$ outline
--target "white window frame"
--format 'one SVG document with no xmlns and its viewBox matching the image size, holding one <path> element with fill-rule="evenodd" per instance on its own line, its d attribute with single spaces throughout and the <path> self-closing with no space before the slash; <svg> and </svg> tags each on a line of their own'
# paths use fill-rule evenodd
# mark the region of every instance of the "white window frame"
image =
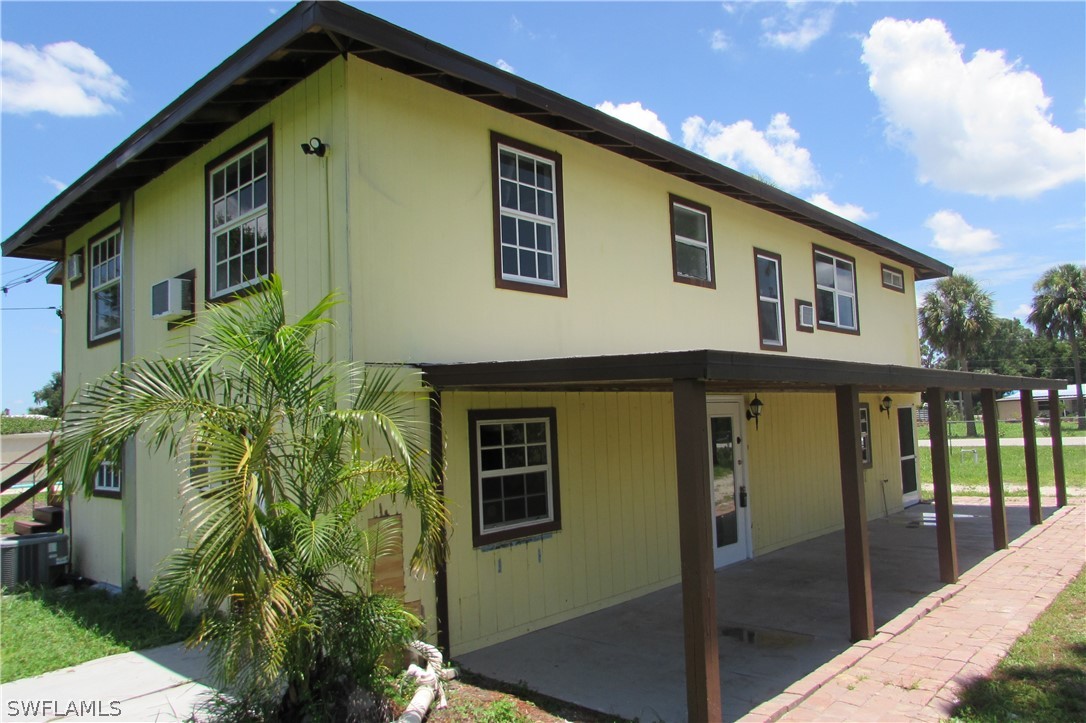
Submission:
<svg viewBox="0 0 1086 723">
<path fill-rule="evenodd" d="M 669 207 L 672 235 L 673 273 L 676 282 L 715 288 L 714 266 L 711 213 L 709 208 L 686 199 L 671 195 Z M 679 245 L 700 250 L 704 262 L 705 278 L 682 273 L 679 269 L 678 250 Z M 675 218 L 677 209 L 699 216 L 704 230 L 705 242 L 683 235 L 677 231 Z"/>
<path fill-rule="evenodd" d="M 95 472 L 93 492 L 98 495 L 111 496 L 120 496 L 122 489 L 122 470 L 119 465 L 111 462 L 102 462 L 99 467 Z"/>
<path fill-rule="evenodd" d="M 779 255 L 766 251 L 755 249 L 755 261 L 756 293 L 758 301 L 757 318 L 760 344 L 763 349 L 783 350 L 786 348 L 785 323 L 783 301 L 783 280 L 782 263 Z M 772 303 L 776 309 L 776 315 L 777 339 L 767 339 L 763 336 L 761 326 L 761 303 Z M 775 271 L 777 290 L 777 297 L 771 297 L 763 294 L 762 285 L 762 277 L 758 264 L 763 261 L 771 263 Z"/>
<path fill-rule="evenodd" d="M 499 263 L 502 281 L 552 288 L 561 288 L 562 282 L 561 247 L 559 233 L 560 193 L 558 164 L 553 160 L 504 143 L 497 142 L 497 204 L 499 211 Z M 523 247 L 504 236 L 501 227 L 501 218 L 511 218 L 520 226 L 519 221 L 531 222 L 535 231 L 542 226 L 550 229 L 550 251 Z M 515 166 L 519 170 L 521 158 L 546 166 L 550 169 L 552 189 L 523 181 L 519 178 L 513 179 L 501 175 L 502 164 L 500 158 L 503 153 L 511 154 L 515 159 Z M 502 183 L 515 184 L 518 200 L 522 188 L 532 189 L 537 199 L 537 212 L 524 211 L 503 204 Z M 535 253 L 536 277 L 520 274 L 519 257 L 522 252 Z M 538 197 L 539 193 L 548 193 L 552 195 L 551 209 L 552 215 L 548 216 L 538 213 Z M 505 270 L 505 249 L 512 249 L 518 256 L 517 274 Z M 538 272 L 541 257 L 550 257 L 552 279 L 542 278 Z"/>
<path fill-rule="evenodd" d="M 816 313 L 815 317 L 817 325 L 821 328 L 835 329 L 854 333 L 859 331 L 856 269 L 854 260 L 843 257 L 822 249 L 814 249 L 816 291 L 815 302 Z M 831 292 L 833 300 L 833 321 L 825 321 L 821 319 L 818 290 Z M 820 256 L 833 265 L 833 285 L 829 286 L 818 283 L 818 274 L 817 267 Z M 852 279 L 853 292 L 837 289 L 837 269 L 847 267 Z M 842 324 L 839 317 L 839 307 L 841 299 L 847 299 L 851 306 L 854 323 L 850 325 Z"/>
<path fill-rule="evenodd" d="M 859 404 L 859 424 L 861 455 L 864 468 L 869 468 L 873 466 L 873 460 L 871 427 L 870 406 L 866 403 Z"/>
<path fill-rule="evenodd" d="M 902 270 L 882 264 L 881 269 L 882 284 L 885 288 L 901 292 L 904 292 L 904 273 Z"/>
<path fill-rule="evenodd" d="M 476 547 L 552 532 L 561 529 L 557 457 L 557 418 L 555 408 L 491 410 L 470 410 L 469 415 L 472 466 L 473 504 L 473 542 Z M 531 474 L 545 474 L 546 515 L 486 524 L 484 490 L 488 480 L 502 479 L 502 496 L 499 503 L 504 507 L 505 497 L 504 478 Z M 525 425 L 524 438 L 522 443 L 508 443 L 504 437 L 506 425 Z M 482 429 L 488 426 L 500 427 L 502 436 L 498 444 L 483 445 Z M 484 470 L 484 453 L 500 451 L 502 460 L 500 468 Z M 523 448 L 523 464 L 505 466 L 507 450 Z M 545 439 L 541 441 L 529 441 L 527 425 L 542 424 L 545 431 Z M 527 478 L 520 494 L 509 495 L 508 499 L 523 498 L 526 515 L 529 498 L 538 497 L 538 493 L 529 491 Z M 544 445 L 544 462 L 529 463 L 529 448 Z"/>
<path fill-rule="evenodd" d="M 213 299 L 235 293 L 260 283 L 272 272 L 271 211 L 272 202 L 271 151 L 270 137 L 266 134 L 208 168 L 206 181 L 208 237 L 208 298 Z M 265 166 L 262 175 L 253 174 L 249 180 L 230 189 L 226 188 L 225 177 L 227 168 L 262 148 L 265 152 Z M 218 203 L 228 204 L 233 193 L 240 197 L 248 188 L 250 195 L 260 179 L 265 181 L 264 203 L 258 205 L 254 202 L 248 211 L 241 212 L 239 199 L 237 214 L 234 218 L 217 223 L 215 208 Z M 239 246 L 236 253 L 229 253 L 229 234 L 236 230 L 239 236 Z M 215 176 L 224 173 L 223 193 L 219 196 L 215 192 Z M 219 287 L 218 271 L 225 264 L 227 271 L 226 285 Z M 252 229 L 253 241 L 251 248 L 246 248 L 244 237 L 246 228 Z M 259 273 L 259 258 L 262 251 L 265 256 L 265 273 Z M 250 257 L 254 274 L 246 279 L 245 268 Z M 238 280 L 231 284 L 231 267 L 237 264 Z M 219 259 L 220 244 L 227 244 L 225 255 Z M 260 241 L 261 228 L 264 241 Z"/>
<path fill-rule="evenodd" d="M 123 323 L 123 306 L 121 302 L 121 288 L 123 268 L 122 239 L 119 227 L 90 243 L 88 255 L 90 272 L 89 295 L 90 300 L 88 338 L 92 342 L 114 337 L 118 335 Z M 98 330 L 99 303 L 98 293 L 117 286 L 118 312 L 116 325 L 103 331 Z M 110 246 L 113 252 L 109 254 Z"/>
</svg>

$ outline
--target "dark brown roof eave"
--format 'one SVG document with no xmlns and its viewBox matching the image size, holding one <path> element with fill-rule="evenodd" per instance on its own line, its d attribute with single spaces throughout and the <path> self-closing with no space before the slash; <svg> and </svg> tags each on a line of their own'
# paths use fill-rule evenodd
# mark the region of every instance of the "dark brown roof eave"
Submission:
<svg viewBox="0 0 1086 723">
<path fill-rule="evenodd" d="M 47 206 L 3 244 L 3 255 L 59 258 L 59 239 L 180 159 L 171 156 L 155 157 L 168 136 L 214 101 L 243 97 L 246 114 L 268 100 L 243 96 L 237 87 L 267 76 L 277 63 L 272 57 L 289 49 L 292 58 L 316 57 L 307 67 L 310 73 L 335 54 L 349 53 L 525 118 L 820 231 L 913 268 L 919 280 L 950 275 L 952 267 L 807 202 L 559 94 L 343 4 L 306 2 L 296 6 L 210 73 L 151 120 Z M 222 130 L 213 123 L 200 127 L 189 145 L 177 148 L 190 152 Z M 325 35 L 308 44 L 303 36 L 316 36 L 320 30 Z M 276 86 L 279 92 L 291 84 L 289 80 Z M 33 248 L 48 241 L 52 248 Z M 144 161 L 147 170 L 132 166 Z M 91 198 L 91 191 L 107 191 Z"/>
<path fill-rule="evenodd" d="M 510 390 L 536 390 L 545 389 L 588 390 L 597 389 L 620 390 L 668 389 L 674 379 L 704 379 L 711 389 L 741 389 L 747 391 L 805 391 L 829 389 L 843 385 L 855 385 L 865 392 L 920 392 L 933 387 L 954 391 L 989 389 L 1001 390 L 1043 390 L 1064 388 L 1067 381 L 930 369 L 894 365 L 821 359 L 769 354 L 712 350 L 693 350 L 638 354 L 439 364 L 419 364 L 428 383 L 439 390 L 499 389 Z"/>
</svg>

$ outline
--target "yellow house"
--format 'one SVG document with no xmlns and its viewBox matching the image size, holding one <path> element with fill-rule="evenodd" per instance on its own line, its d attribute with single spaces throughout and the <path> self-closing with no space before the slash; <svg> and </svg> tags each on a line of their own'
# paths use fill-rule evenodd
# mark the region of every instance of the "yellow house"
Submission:
<svg viewBox="0 0 1086 723">
<path fill-rule="evenodd" d="M 404 591 L 449 654 L 464 653 L 682 581 L 691 717 L 713 717 L 715 645 L 712 569 L 845 527 L 854 638 L 873 634 L 865 522 L 917 500 L 914 411 L 919 392 L 1049 389 L 1047 381 L 920 369 L 914 284 L 952 273 L 947 265 L 781 191 L 532 83 L 340 4 L 306 2 L 291 10 L 147 123 L 5 242 L 3 255 L 63 262 L 65 397 L 129 358 L 184 351 L 192 332 L 169 322 L 169 280 L 188 280 L 196 315 L 210 302 L 227 302 L 273 271 L 281 276 L 298 311 L 335 289 L 345 294 L 332 351 L 338 358 L 419 366 L 432 388 L 435 456 L 444 455 L 451 553 L 436 581 L 404 577 Z M 179 543 L 176 461 L 132 446 L 120 469 L 102 468 L 94 498 L 71 500 L 73 562 L 84 576 L 118 585 L 149 582 L 157 563 Z M 957 576 L 945 475 L 939 529 L 950 529 L 944 577 Z"/>
</svg>

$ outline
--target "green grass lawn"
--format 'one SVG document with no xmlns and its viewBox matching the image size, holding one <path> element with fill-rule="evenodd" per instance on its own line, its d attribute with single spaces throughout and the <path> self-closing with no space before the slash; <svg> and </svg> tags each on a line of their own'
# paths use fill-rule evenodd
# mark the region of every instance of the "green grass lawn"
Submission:
<svg viewBox="0 0 1086 723">
<path fill-rule="evenodd" d="M 37 675 L 113 654 L 163 645 L 184 639 L 194 629 L 195 621 L 186 621 L 178 631 L 173 631 L 158 614 L 148 609 L 143 592 L 134 589 L 115 596 L 101 590 L 87 589 L 65 592 L 61 589 L 23 588 L 14 593 L 4 593 L 0 599 L 0 683 Z"/>
<path fill-rule="evenodd" d="M 998 428 L 999 438 L 1023 438 L 1022 424 L 1018 422 L 998 421 Z M 967 424 L 964 420 L 954 420 L 948 423 L 948 436 L 955 439 L 966 438 L 968 429 Z M 1076 421 L 1064 420 L 1061 425 L 1062 436 L 1086 436 L 1086 430 L 1079 430 Z M 930 439 L 930 426 L 926 423 L 919 423 L 916 428 L 918 439 Z M 1047 425 L 1035 425 L 1037 437 L 1049 437 L 1050 433 Z M 977 438 L 982 440 L 984 436 L 984 423 L 978 416 L 976 423 Z"/>
<path fill-rule="evenodd" d="M 951 483 L 956 490 L 961 487 L 979 487 L 987 490 L 987 465 L 984 445 L 980 444 L 976 447 L 954 447 L 949 450 Z M 1065 479 L 1069 490 L 1086 490 L 1086 447 L 1064 447 Z M 1023 447 L 1001 447 L 1000 454 L 1005 485 L 1026 485 L 1025 456 Z M 1038 476 L 1042 487 L 1054 485 L 1051 448 L 1038 447 Z M 931 490 L 932 472 L 930 448 L 921 447 L 918 451 L 918 471 L 922 487 Z M 1024 491 L 1007 489 L 1006 496 L 1026 496 Z M 975 457 L 969 449 L 977 449 Z"/>
<path fill-rule="evenodd" d="M 971 684 L 963 693 L 954 720 L 966 723 L 991 723 L 1006 721 L 1080 722 L 1086 720 L 1086 571 L 1083 571 L 1034 622 L 1027 633 L 1018 640 L 992 674 Z"/>
</svg>

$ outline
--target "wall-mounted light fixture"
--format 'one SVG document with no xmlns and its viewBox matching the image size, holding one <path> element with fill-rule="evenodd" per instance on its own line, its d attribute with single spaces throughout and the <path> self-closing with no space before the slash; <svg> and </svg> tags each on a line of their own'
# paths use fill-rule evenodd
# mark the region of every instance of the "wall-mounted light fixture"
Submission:
<svg viewBox="0 0 1086 723">
<path fill-rule="evenodd" d="M 324 157 L 327 151 L 328 146 L 322 142 L 320 138 L 316 137 L 312 137 L 307 143 L 302 143 L 301 146 L 302 151 L 307 155 L 315 155 L 319 157 Z"/>
<path fill-rule="evenodd" d="M 885 412 L 889 418 L 892 407 L 893 401 L 891 397 L 887 395 L 883 397 L 881 401 L 879 407 L 880 411 Z"/>
<path fill-rule="evenodd" d="M 756 430 L 758 428 L 758 421 L 762 412 L 763 402 L 758 397 L 756 392 L 754 399 L 750 403 L 746 412 L 746 419 L 755 421 Z"/>
</svg>

